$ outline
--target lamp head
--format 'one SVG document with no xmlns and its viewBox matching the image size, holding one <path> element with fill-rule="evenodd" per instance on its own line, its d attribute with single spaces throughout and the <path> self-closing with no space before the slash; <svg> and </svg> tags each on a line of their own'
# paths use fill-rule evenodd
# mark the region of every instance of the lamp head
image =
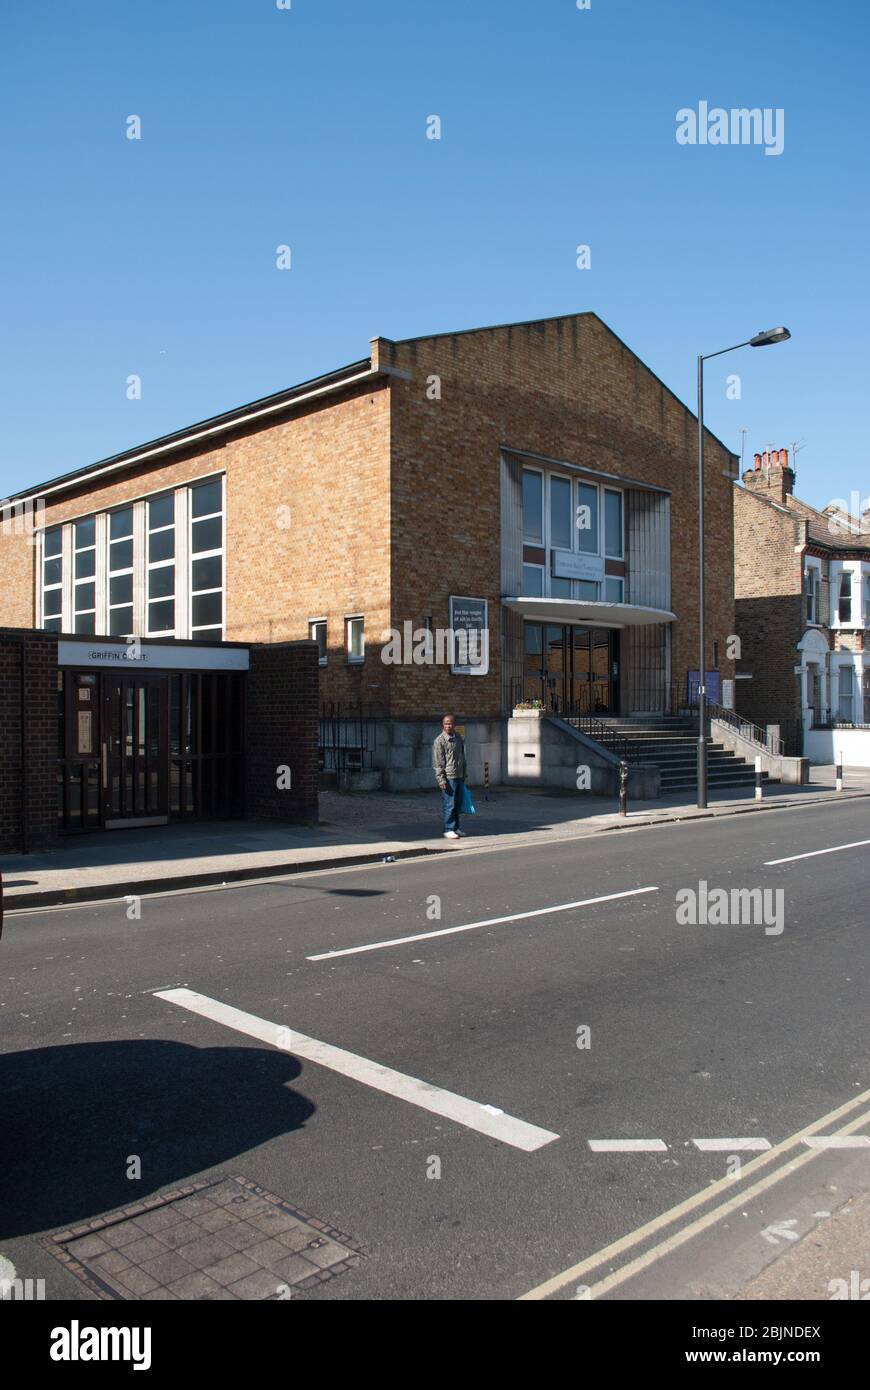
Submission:
<svg viewBox="0 0 870 1390">
<path fill-rule="evenodd" d="M 749 341 L 749 345 L 756 347 L 771 345 L 788 340 L 791 336 L 790 331 L 786 328 L 781 326 L 776 328 L 758 333 Z"/>
</svg>

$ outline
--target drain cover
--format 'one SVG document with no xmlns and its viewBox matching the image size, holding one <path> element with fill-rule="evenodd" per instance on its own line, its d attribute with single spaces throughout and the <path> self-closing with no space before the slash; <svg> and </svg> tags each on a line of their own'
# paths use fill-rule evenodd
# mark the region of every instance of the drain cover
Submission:
<svg viewBox="0 0 870 1390">
<path fill-rule="evenodd" d="M 44 1239 L 42 1245 L 101 1298 L 123 1300 L 281 1300 L 317 1286 L 357 1264 L 364 1254 L 346 1235 L 285 1202 L 240 1175 L 215 1182 L 196 1184 L 141 1202 Z"/>
</svg>

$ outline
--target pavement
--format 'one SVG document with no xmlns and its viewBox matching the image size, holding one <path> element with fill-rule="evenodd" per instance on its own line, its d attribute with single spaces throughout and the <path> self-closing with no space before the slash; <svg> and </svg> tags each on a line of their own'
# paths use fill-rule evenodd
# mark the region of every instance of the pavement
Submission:
<svg viewBox="0 0 870 1390">
<path fill-rule="evenodd" d="M 620 817 L 611 799 L 583 793 L 548 793 L 496 787 L 487 794 L 473 788 L 477 815 L 464 819 L 467 840 L 448 843 L 434 827 L 440 826 L 440 798 L 437 790 L 408 794 L 322 792 L 320 800 L 321 821 L 317 826 L 291 826 L 263 821 L 179 824 L 72 836 L 48 852 L 0 856 L 6 910 L 32 908 L 66 902 L 91 901 L 288 874 L 425 855 L 462 852 L 469 847 L 520 846 L 689 819 L 764 812 L 804 804 L 822 804 L 829 800 L 870 796 L 870 770 L 846 768 L 843 792 L 837 792 L 834 766 L 811 768 L 811 784 L 801 787 L 774 784 L 766 786 L 760 804 L 739 789 L 713 792 L 707 810 L 699 811 L 690 792 L 662 800 L 632 803 L 627 816 Z"/>
<path fill-rule="evenodd" d="M 870 1285 L 867 1206 L 870 1195 L 870 942 L 866 916 L 870 807 L 863 798 L 794 799 L 774 813 L 684 819 L 582 838 L 563 834 L 463 845 L 461 851 L 145 896 L 137 906 L 109 901 L 10 913 L 0 948 L 1 1259 L 55 1300 L 297 1297 L 302 1300 L 710 1300 L 864 1298 Z M 707 887 L 758 893 L 760 913 L 697 911 Z"/>
</svg>

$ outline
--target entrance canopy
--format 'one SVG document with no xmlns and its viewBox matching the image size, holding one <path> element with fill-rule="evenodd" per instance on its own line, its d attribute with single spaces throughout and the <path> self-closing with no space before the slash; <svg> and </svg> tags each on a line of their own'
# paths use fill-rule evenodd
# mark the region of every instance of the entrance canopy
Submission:
<svg viewBox="0 0 870 1390">
<path fill-rule="evenodd" d="M 508 597 L 501 600 L 504 606 L 516 612 L 525 619 L 558 624 L 592 624 L 596 626 L 615 629 L 659 623 L 670 623 L 676 621 L 676 615 L 668 610 L 616 602 L 592 601 L 543 597 Z"/>
</svg>

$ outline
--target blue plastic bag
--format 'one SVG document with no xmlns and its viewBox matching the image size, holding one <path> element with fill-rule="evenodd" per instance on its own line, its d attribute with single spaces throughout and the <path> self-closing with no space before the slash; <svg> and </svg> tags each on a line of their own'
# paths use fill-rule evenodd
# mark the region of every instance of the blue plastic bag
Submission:
<svg viewBox="0 0 870 1390">
<path fill-rule="evenodd" d="M 461 805 L 460 810 L 462 814 L 474 815 L 476 812 L 467 784 L 463 781 L 463 787 Z"/>
</svg>

